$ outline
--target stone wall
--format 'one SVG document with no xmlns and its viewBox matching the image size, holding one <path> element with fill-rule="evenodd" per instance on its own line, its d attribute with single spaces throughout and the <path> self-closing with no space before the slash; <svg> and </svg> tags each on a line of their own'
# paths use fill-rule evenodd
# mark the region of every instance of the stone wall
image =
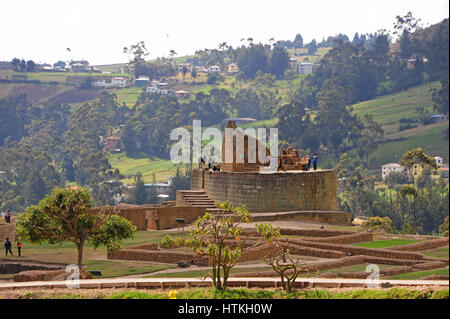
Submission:
<svg viewBox="0 0 450 319">
<path fill-rule="evenodd" d="M 409 251 L 420 251 L 434 249 L 439 247 L 448 246 L 449 246 L 449 238 L 447 237 L 445 238 L 430 240 L 425 241 L 408 245 L 398 246 L 389 248 L 390 250 Z"/>
<path fill-rule="evenodd" d="M 0 241 L 3 243 L 8 237 L 11 241 L 15 241 L 17 240 L 16 236 L 15 227 L 16 227 L 15 223 L 10 223 L 12 224 L 0 224 Z"/>
<path fill-rule="evenodd" d="M 191 189 L 200 189 L 202 185 L 213 200 L 222 202 L 227 200 L 236 206 L 245 205 L 250 212 L 276 212 L 305 210 L 328 211 L 337 211 L 337 178 L 335 172 L 328 170 L 301 172 L 254 173 L 218 172 L 209 172 L 196 169 L 191 176 Z"/>
<path fill-rule="evenodd" d="M 146 214 L 148 210 L 159 206 L 157 205 L 136 205 L 120 204 L 116 206 L 108 207 L 108 209 L 113 210 L 119 215 L 125 218 L 131 222 L 135 226 L 136 226 L 138 231 L 147 230 L 147 225 L 148 223 L 147 218 L 147 214 Z M 104 207 L 97 207 L 92 209 L 93 212 L 98 212 L 106 208 Z"/>
<path fill-rule="evenodd" d="M 29 262 L 2 261 L 0 263 L 0 274 L 6 274 L 17 273 L 25 271 L 38 270 L 57 270 L 65 268 L 65 266 L 59 265 L 52 265 L 48 264 L 48 265 L 44 264 Z"/>
<path fill-rule="evenodd" d="M 175 228 L 181 225 L 177 223 L 177 219 L 184 219 L 184 223 L 187 224 L 194 222 L 198 217 L 202 216 L 205 212 L 205 208 L 201 207 L 185 206 L 170 206 L 166 207 L 161 207 L 146 209 L 147 213 L 146 218 L 148 222 L 147 230 L 158 230 L 162 229 Z"/>
<path fill-rule="evenodd" d="M 352 214 L 350 213 L 339 211 L 293 211 L 289 212 L 267 213 L 251 213 L 251 220 L 254 222 L 261 222 L 284 221 L 305 221 L 309 222 L 330 224 L 341 225 L 351 225 L 351 220 Z"/>
<path fill-rule="evenodd" d="M 127 248 L 116 251 L 108 251 L 107 258 L 111 260 L 125 260 L 148 261 L 164 263 L 177 263 L 183 260 L 190 264 L 194 264 L 200 266 L 209 266 L 209 258 L 207 257 L 199 256 L 193 253 L 177 251 L 159 250 L 135 249 L 125 249 Z"/>
</svg>

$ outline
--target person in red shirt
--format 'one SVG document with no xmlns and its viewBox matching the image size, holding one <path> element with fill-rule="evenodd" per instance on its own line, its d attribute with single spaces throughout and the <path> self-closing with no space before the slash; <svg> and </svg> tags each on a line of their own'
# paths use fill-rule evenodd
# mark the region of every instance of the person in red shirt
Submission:
<svg viewBox="0 0 450 319">
<path fill-rule="evenodd" d="M 22 244 L 19 240 L 17 243 L 18 255 L 20 258 L 21 254 Z"/>
</svg>

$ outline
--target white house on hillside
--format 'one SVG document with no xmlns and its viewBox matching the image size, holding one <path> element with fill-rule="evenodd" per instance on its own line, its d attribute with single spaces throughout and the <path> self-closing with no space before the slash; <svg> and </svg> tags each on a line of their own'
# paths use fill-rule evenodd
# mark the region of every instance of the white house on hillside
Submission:
<svg viewBox="0 0 450 319">
<path fill-rule="evenodd" d="M 444 162 L 443 158 L 439 156 L 434 156 L 436 157 L 432 157 L 435 159 L 436 163 L 437 166 L 445 164 L 444 163 Z"/>
<path fill-rule="evenodd" d="M 393 172 L 397 172 L 405 175 L 406 176 L 410 177 L 410 173 L 407 167 L 401 165 L 397 163 L 389 163 L 382 166 L 382 179 L 385 180 L 385 179 L 389 174 Z"/>
<path fill-rule="evenodd" d="M 111 80 L 111 86 L 118 87 L 126 87 L 127 85 L 127 79 L 123 77 L 113 77 Z"/>
<path fill-rule="evenodd" d="M 102 88 L 106 87 L 107 87 L 111 85 L 110 82 L 106 82 L 106 80 L 95 80 L 97 81 L 93 81 L 92 86 L 95 87 L 101 87 L 99 88 L 104 87 Z"/>
<path fill-rule="evenodd" d="M 208 67 L 208 71 L 214 73 L 214 72 L 216 73 L 220 73 L 221 69 L 220 71 L 220 66 L 213 65 L 213 66 Z"/>
<path fill-rule="evenodd" d="M 312 63 L 299 63 L 297 67 L 297 73 L 300 74 L 311 74 L 313 70 L 312 71 L 313 65 Z"/>
<path fill-rule="evenodd" d="M 239 68 L 237 64 L 235 63 L 230 63 L 228 66 L 228 73 L 232 74 L 237 73 L 239 72 Z"/>
</svg>

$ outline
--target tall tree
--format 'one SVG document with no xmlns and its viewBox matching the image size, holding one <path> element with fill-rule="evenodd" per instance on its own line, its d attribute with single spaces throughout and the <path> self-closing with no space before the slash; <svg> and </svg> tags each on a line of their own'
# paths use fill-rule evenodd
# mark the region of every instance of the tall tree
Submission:
<svg viewBox="0 0 450 319">
<path fill-rule="evenodd" d="M 38 205 L 33 205 L 28 208 L 25 213 L 19 216 L 17 222 L 17 233 L 22 240 L 28 240 L 32 242 L 40 242 L 47 241 L 51 244 L 60 244 L 64 242 L 71 242 L 75 244 L 78 254 L 77 261 L 80 271 L 83 266 L 83 253 L 85 244 L 87 241 L 92 243 L 95 248 L 103 245 L 112 250 L 116 250 L 120 248 L 120 244 L 122 240 L 132 237 L 137 229 L 129 221 L 110 210 L 105 210 L 98 212 L 91 211 L 92 205 L 92 200 L 89 192 L 85 189 L 72 189 L 56 188 L 51 195 L 40 201 Z"/>
</svg>

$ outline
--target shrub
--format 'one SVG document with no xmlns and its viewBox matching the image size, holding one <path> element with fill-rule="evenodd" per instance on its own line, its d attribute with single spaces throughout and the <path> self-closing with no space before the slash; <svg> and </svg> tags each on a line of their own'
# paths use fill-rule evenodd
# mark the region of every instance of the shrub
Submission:
<svg viewBox="0 0 450 319">
<path fill-rule="evenodd" d="M 440 226 L 439 228 L 440 232 L 440 236 L 447 237 L 449 237 L 449 216 L 445 217 L 444 221 Z"/>
<path fill-rule="evenodd" d="M 369 231 L 376 232 L 393 233 L 395 229 L 392 220 L 388 217 L 384 217 L 374 216 L 376 217 L 371 217 L 363 224 L 363 228 L 366 230 L 371 230 Z"/>
</svg>

